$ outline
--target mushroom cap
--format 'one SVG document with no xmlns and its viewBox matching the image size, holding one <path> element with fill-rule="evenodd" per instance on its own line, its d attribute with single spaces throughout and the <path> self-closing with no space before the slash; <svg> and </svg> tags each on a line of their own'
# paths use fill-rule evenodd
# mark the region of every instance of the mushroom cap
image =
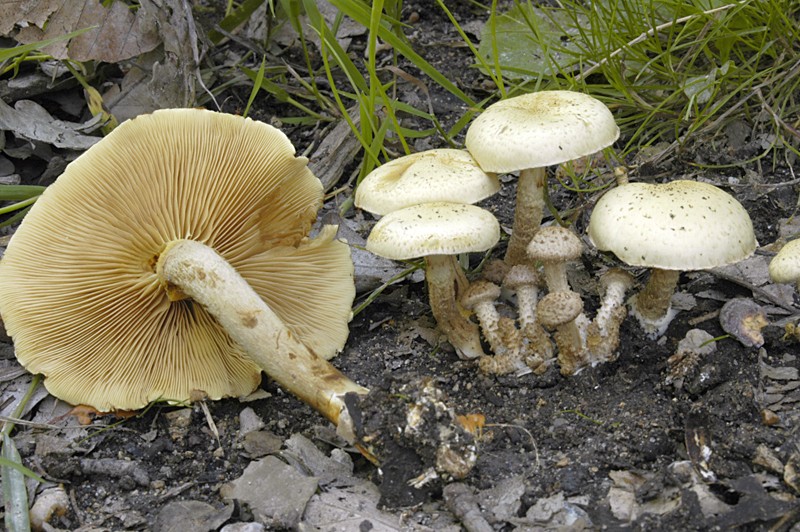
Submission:
<svg viewBox="0 0 800 532">
<path fill-rule="evenodd" d="M 496 193 L 501 188 L 496 174 L 486 174 L 466 150 L 450 149 L 434 149 L 404 156 L 393 160 L 375 169 L 359 183 L 355 195 L 355 205 L 374 214 L 381 215 L 416 204 L 433 202 L 476 203 Z"/>
<path fill-rule="evenodd" d="M 192 238 L 213 248 L 235 268 L 296 336 L 320 356 L 329 358 L 344 346 L 354 291 L 349 247 L 335 240 L 335 227 L 324 228 L 316 239 L 306 237 L 322 201 L 322 187 L 284 134 L 269 125 L 236 116 L 195 109 L 170 109 L 130 119 L 75 160 L 33 206 L 11 240 L 0 266 L 0 310 L 20 361 L 31 372 L 45 374 L 45 386 L 54 395 L 72 404 L 88 404 L 100 410 L 139 408 L 154 400 L 188 401 L 193 392 L 204 392 L 210 399 L 247 394 L 260 384 L 261 372 L 205 310 L 190 300 L 170 301 L 154 270 L 157 257 L 169 241 Z"/>
<path fill-rule="evenodd" d="M 619 137 L 619 130 L 610 111 L 602 102 L 584 93 L 556 90 L 526 94 L 498 101 L 485 109 L 471 124 L 466 135 L 465 143 L 468 150 L 485 171 L 503 173 L 558 164 L 596 152 L 612 144 Z"/>
<path fill-rule="evenodd" d="M 540 277 L 537 271 L 531 266 L 527 264 L 517 264 L 510 268 L 505 275 L 503 279 L 503 286 L 508 289 L 514 291 L 521 287 L 527 286 L 536 287 L 540 281 Z"/>
<path fill-rule="evenodd" d="M 579 294 L 571 291 L 550 292 L 538 302 L 536 316 L 540 323 L 547 329 L 552 329 L 565 324 L 574 320 L 579 316 L 583 309 L 583 303 Z"/>
<path fill-rule="evenodd" d="M 433 202 L 411 206 L 389 213 L 376 223 L 367 239 L 366 249 L 374 254 L 387 258 L 397 260 L 416 258 L 431 255 L 448 255 L 487 250 L 498 242 L 500 235 L 499 223 L 492 213 L 477 206 L 459 203 Z"/>
<path fill-rule="evenodd" d="M 750 256 L 756 248 L 757 244 L 751 220 L 746 210 L 735 198 L 717 187 L 705 183 L 686 180 L 678 180 L 662 184 L 629 183 L 610 190 L 597 203 L 591 215 L 588 232 L 591 241 L 599 250 L 612 252 L 621 260 L 630 265 L 671 270 L 694 270 L 712 268 L 737 262 Z"/>
<path fill-rule="evenodd" d="M 795 239 L 785 244 L 769 264 L 769 271 L 771 279 L 775 282 L 780 283 L 792 283 L 800 280 L 800 239 Z"/>
<path fill-rule="evenodd" d="M 599 285 L 605 290 L 611 285 L 618 285 L 625 291 L 631 290 L 635 283 L 635 279 L 632 274 L 620 268 L 611 268 L 599 277 Z"/>
<path fill-rule="evenodd" d="M 568 262 L 578 259 L 581 255 L 583 251 L 583 244 L 578 236 L 567 228 L 556 225 L 542 227 L 536 231 L 527 248 L 527 254 L 531 259 L 546 262 Z"/>
<path fill-rule="evenodd" d="M 477 280 L 469 285 L 460 299 L 461 305 L 468 310 L 472 310 L 480 303 L 488 302 L 493 304 L 501 296 L 501 289 L 498 285 L 487 280 Z"/>
</svg>

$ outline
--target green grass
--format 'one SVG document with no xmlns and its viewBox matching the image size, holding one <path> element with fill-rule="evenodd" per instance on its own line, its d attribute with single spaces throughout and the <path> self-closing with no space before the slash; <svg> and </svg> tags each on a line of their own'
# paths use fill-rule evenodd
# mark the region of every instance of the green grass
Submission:
<svg viewBox="0 0 800 532">
<path fill-rule="evenodd" d="M 523 91 L 558 88 L 584 91 L 601 99 L 612 109 L 623 132 L 623 154 L 632 153 L 657 142 L 669 142 L 668 154 L 693 143 L 713 140 L 729 124 L 740 120 L 763 138 L 762 147 L 756 158 L 788 152 L 798 153 L 798 87 L 800 80 L 800 3 L 796 0 L 773 0 L 726 2 L 716 0 L 660 1 L 608 0 L 586 3 L 573 0 L 562 0 L 557 8 L 537 7 L 525 2 L 515 2 L 512 9 L 501 13 L 495 5 L 478 53 L 481 62 L 491 65 L 489 72 L 500 85 L 500 93 L 514 94 Z"/>
</svg>

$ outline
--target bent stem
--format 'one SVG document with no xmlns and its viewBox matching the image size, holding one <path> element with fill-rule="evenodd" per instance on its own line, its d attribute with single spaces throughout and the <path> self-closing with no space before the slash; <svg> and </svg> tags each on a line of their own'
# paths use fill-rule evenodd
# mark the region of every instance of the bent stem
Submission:
<svg viewBox="0 0 800 532">
<path fill-rule="evenodd" d="M 520 171 L 517 188 L 513 228 L 504 260 L 510 266 L 529 262 L 526 251 L 528 244 L 541 225 L 545 207 L 544 194 L 544 189 L 546 177 L 546 168 L 540 167 Z"/>
<path fill-rule="evenodd" d="M 425 257 L 426 267 L 426 277 L 430 305 L 432 313 L 437 322 L 438 326 L 461 358 L 472 359 L 484 356 L 480 341 L 480 331 L 477 325 L 469 321 L 459 306 L 458 299 L 467 286 L 468 282 L 454 255 L 432 255 Z"/>
<path fill-rule="evenodd" d="M 254 362 L 281 386 L 311 406 L 337 426 L 345 406 L 345 394 L 352 392 L 361 395 L 367 394 L 368 390 L 349 379 L 326 360 L 313 353 L 292 333 L 275 313 L 230 264 L 210 247 L 192 240 L 177 240 L 169 243 L 160 255 L 156 265 L 156 273 L 164 285 L 171 300 L 190 298 L 205 308 Z"/>
</svg>

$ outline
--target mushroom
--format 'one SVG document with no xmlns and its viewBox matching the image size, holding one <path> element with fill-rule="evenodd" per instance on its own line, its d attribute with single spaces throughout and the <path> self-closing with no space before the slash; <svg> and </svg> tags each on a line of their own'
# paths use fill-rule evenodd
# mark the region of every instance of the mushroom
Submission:
<svg viewBox="0 0 800 532">
<path fill-rule="evenodd" d="M 355 205 L 374 214 L 386 215 L 400 209 L 416 205 L 436 203 L 473 204 L 499 191 L 499 182 L 496 175 L 485 173 L 466 150 L 446 149 L 435 149 L 404 156 L 389 162 L 375 169 L 362 180 L 355 193 Z M 468 284 L 466 276 L 453 257 L 431 259 L 428 263 L 446 261 L 452 264 L 446 268 L 436 268 L 429 276 L 445 272 L 453 277 L 429 282 L 432 311 L 440 327 L 460 357 L 469 359 L 482 356 L 484 352 L 480 348 L 480 333 L 476 325 L 459 314 L 458 299 Z M 439 288 L 444 283 L 450 283 L 454 287 L 443 293 Z"/>
<path fill-rule="evenodd" d="M 566 263 L 577 260 L 583 251 L 583 245 L 580 239 L 570 230 L 557 225 L 542 227 L 536 232 L 528 244 L 526 252 L 530 259 L 541 262 L 547 287 L 550 292 L 566 292 L 571 290 L 566 275 Z"/>
<path fill-rule="evenodd" d="M 515 371 L 524 369 L 521 356 L 522 340 L 521 334 L 517 329 L 513 319 L 500 315 L 494 305 L 501 293 L 501 287 L 487 280 L 479 280 L 469 285 L 460 300 L 463 307 L 468 310 L 473 311 L 479 322 L 484 336 L 495 356 L 482 356 L 479 361 L 479 368 L 485 373 L 502 375 Z"/>
<path fill-rule="evenodd" d="M 625 294 L 633 287 L 635 280 L 631 274 L 619 268 L 611 268 L 600 277 L 600 285 L 603 292 L 601 304 L 594 319 L 587 328 L 587 348 L 592 358 L 592 363 L 606 362 L 615 359 L 615 351 L 619 344 L 619 329 L 627 314 L 625 306 Z"/>
<path fill-rule="evenodd" d="M 268 125 L 244 118 L 196 109 L 162 110 L 127 121 L 73 162 L 35 204 L 14 235 L 0 264 L 0 310 L 22 366 L 34 373 L 43 373 L 48 391 L 69 403 L 90 405 L 100 411 L 138 409 L 155 400 L 188 401 L 197 391 L 212 399 L 248 394 L 259 385 L 261 370 L 336 423 L 348 392 L 367 393 L 327 362 L 345 343 L 354 295 L 353 268 L 347 245 L 334 239 L 336 227 L 324 227 L 314 240 L 307 236 L 322 201 L 322 187 L 283 133 Z"/>
<path fill-rule="evenodd" d="M 519 171 L 513 229 L 505 257 L 510 266 L 527 261 L 525 248 L 541 224 L 544 208 L 544 188 L 546 180 L 546 167 L 582 157 L 598 151 L 612 144 L 619 137 L 619 130 L 608 108 L 600 101 L 586 94 L 569 91 L 543 91 L 505 99 L 490 105 L 473 122 L 468 129 L 465 142 L 467 149 L 486 172 L 504 173 Z"/>
<path fill-rule="evenodd" d="M 588 364 L 585 347 L 585 340 L 581 325 L 579 321 L 582 314 L 583 304 L 579 294 L 571 291 L 549 293 L 540 300 L 537 306 L 537 314 L 539 322 L 547 329 L 556 329 L 554 337 L 558 351 L 557 358 L 562 375 L 573 375 L 581 368 Z"/>
<path fill-rule="evenodd" d="M 518 264 L 509 269 L 503 280 L 503 286 L 516 293 L 518 318 L 523 337 L 527 340 L 524 356 L 527 364 L 535 371 L 543 366 L 553 356 L 553 348 L 548 336 L 537 319 L 536 311 L 539 277 L 535 269 L 527 264 Z"/>
<path fill-rule="evenodd" d="M 268 125 L 240 117 L 195 109 L 170 109 L 128 120 L 74 161 L 38 200 L 14 235 L 0 264 L 0 310 L 20 361 L 31 372 L 43 373 L 48 391 L 67 402 L 88 404 L 99 410 L 137 409 L 154 400 L 185 402 L 199 396 L 214 398 L 247 394 L 260 383 L 262 369 L 279 384 L 318 410 L 370 459 L 389 444 L 395 456 L 416 454 L 450 477 L 460 478 L 474 465 L 476 456 L 471 436 L 457 424 L 456 415 L 439 400 L 429 401 L 433 384 L 402 392 L 403 400 L 385 406 L 392 409 L 392 416 L 370 411 L 368 425 L 362 415 L 381 397 L 347 378 L 327 361 L 345 345 L 354 294 L 353 267 L 347 245 L 335 239 L 336 227 L 324 226 L 313 240 L 307 236 L 322 202 L 322 187 L 283 133 Z M 394 423 L 397 408 L 418 410 L 431 437 L 405 447 L 395 438 L 405 430 Z"/>
<path fill-rule="evenodd" d="M 681 271 L 707 269 L 734 263 L 749 257 L 757 246 L 751 220 L 746 210 L 735 198 L 713 185 L 687 180 L 677 180 L 663 184 L 625 183 L 606 193 L 597 203 L 591 215 L 588 232 L 591 241 L 600 251 L 611 251 L 621 260 L 630 265 L 651 268 L 650 276 L 644 288 L 629 300 L 631 311 L 648 334 L 654 338 L 663 334 L 675 314 L 670 303 Z"/>
<path fill-rule="evenodd" d="M 772 260 L 769 265 L 769 273 L 772 280 L 777 283 L 795 283 L 798 290 L 800 291 L 800 239 L 795 239 L 785 244 Z"/>
<path fill-rule="evenodd" d="M 474 204 L 496 193 L 500 187 L 497 175 L 485 173 L 466 150 L 450 149 L 433 149 L 400 157 L 384 164 L 375 169 L 358 184 L 354 200 L 355 206 L 377 215 L 384 215 L 396 210 L 420 203 L 445 202 Z"/>
<path fill-rule="evenodd" d="M 388 259 L 401 260 L 424 257 L 429 299 L 432 313 L 440 328 L 460 355 L 465 358 L 477 358 L 484 355 L 477 326 L 466 318 L 459 307 L 457 299 L 459 283 L 466 283 L 466 279 L 456 259 L 456 254 L 487 250 L 496 244 L 500 237 L 499 223 L 491 213 L 479 207 L 460 203 L 434 202 L 411 206 L 391 212 L 383 217 L 376 223 L 367 239 L 366 250 Z"/>
</svg>

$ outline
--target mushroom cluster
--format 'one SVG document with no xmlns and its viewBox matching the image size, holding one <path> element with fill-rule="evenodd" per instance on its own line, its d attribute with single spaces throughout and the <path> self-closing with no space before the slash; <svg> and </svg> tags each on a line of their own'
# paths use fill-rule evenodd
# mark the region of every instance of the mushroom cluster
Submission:
<svg viewBox="0 0 800 532">
<path fill-rule="evenodd" d="M 491 213 L 473 204 L 497 192 L 500 188 L 497 176 L 483 171 L 466 150 L 436 149 L 417 153 L 398 158 L 379 167 L 366 176 L 358 186 L 355 197 L 355 206 L 382 217 L 373 228 L 367 240 L 366 248 L 377 255 L 396 260 L 424 258 L 429 299 L 432 313 L 439 327 L 460 357 L 470 360 L 484 356 L 478 327 L 468 319 L 460 301 L 469 284 L 465 274 L 457 262 L 457 254 L 489 250 L 500 238 L 499 222 Z"/>
</svg>

